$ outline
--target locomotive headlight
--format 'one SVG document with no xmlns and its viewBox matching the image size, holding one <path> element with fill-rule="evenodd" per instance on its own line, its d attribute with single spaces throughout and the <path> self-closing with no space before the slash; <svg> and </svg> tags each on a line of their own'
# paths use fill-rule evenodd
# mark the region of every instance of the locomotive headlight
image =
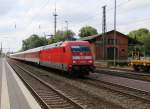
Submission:
<svg viewBox="0 0 150 109">
<path fill-rule="evenodd" d="M 80 56 L 73 56 L 72 59 L 75 60 L 79 60 L 80 58 Z"/>
<path fill-rule="evenodd" d="M 73 60 L 73 64 L 76 64 L 78 62 L 75 60 Z"/>
<path fill-rule="evenodd" d="M 90 64 L 94 62 L 91 60 L 89 60 L 88 63 L 90 63 Z"/>
</svg>

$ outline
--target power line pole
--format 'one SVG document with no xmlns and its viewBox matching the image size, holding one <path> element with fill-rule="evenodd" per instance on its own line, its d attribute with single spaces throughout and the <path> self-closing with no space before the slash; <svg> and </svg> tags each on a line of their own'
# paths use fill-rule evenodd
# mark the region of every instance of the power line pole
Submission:
<svg viewBox="0 0 150 109">
<path fill-rule="evenodd" d="M 39 29 L 39 33 L 41 36 L 41 27 L 40 23 L 38 27 Z"/>
<path fill-rule="evenodd" d="M 1 57 L 2 55 L 2 44 L 1 42 L 0 54 Z"/>
<path fill-rule="evenodd" d="M 116 40 L 117 42 L 116 37 L 116 0 L 115 0 L 114 13 L 114 67 L 116 64 Z"/>
<path fill-rule="evenodd" d="M 66 25 L 66 29 L 68 32 L 68 25 L 69 25 L 68 21 L 65 21 Z"/>
<path fill-rule="evenodd" d="M 105 52 L 106 52 L 105 48 L 106 40 L 105 36 L 106 32 L 106 6 L 101 7 L 103 8 L 103 12 L 102 25 L 102 31 L 103 45 L 103 58 L 105 61 Z"/>
<path fill-rule="evenodd" d="M 68 23 L 69 25 L 68 21 L 65 21 L 66 25 L 66 36 L 67 40 L 69 40 L 68 31 Z"/>
<path fill-rule="evenodd" d="M 53 15 L 54 17 L 54 38 L 56 35 L 57 23 L 57 16 L 58 16 L 56 12 L 56 4 L 55 7 L 55 11 Z"/>
</svg>

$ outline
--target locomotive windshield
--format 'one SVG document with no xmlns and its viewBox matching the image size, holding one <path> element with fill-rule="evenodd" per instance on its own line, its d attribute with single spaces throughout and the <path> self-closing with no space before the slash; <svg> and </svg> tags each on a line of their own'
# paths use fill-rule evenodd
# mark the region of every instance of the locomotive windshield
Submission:
<svg viewBox="0 0 150 109">
<path fill-rule="evenodd" d="M 87 46 L 71 46 L 71 51 L 74 52 L 90 52 L 90 48 Z"/>
</svg>

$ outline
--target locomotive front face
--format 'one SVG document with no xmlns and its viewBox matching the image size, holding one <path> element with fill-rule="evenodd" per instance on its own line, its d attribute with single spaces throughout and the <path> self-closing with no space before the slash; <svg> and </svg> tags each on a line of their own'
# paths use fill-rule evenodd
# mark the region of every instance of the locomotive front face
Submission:
<svg viewBox="0 0 150 109">
<path fill-rule="evenodd" d="M 90 46 L 85 46 L 81 45 L 83 46 L 79 45 L 81 46 L 71 46 L 72 56 L 72 63 L 76 65 L 76 64 L 79 65 L 89 65 L 93 64 L 93 59 L 90 48 L 88 47 Z"/>
<path fill-rule="evenodd" d="M 93 63 L 94 63 L 93 61 L 93 57 L 89 46 L 85 45 L 74 45 L 76 46 L 71 46 L 72 58 L 72 68 L 73 72 L 83 72 L 85 73 L 94 72 L 94 68 Z"/>
</svg>

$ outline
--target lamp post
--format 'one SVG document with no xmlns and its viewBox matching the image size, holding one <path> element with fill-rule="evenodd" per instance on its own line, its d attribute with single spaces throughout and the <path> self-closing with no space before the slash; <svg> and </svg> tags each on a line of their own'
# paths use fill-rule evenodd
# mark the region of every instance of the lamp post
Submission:
<svg viewBox="0 0 150 109">
<path fill-rule="evenodd" d="M 115 0 L 114 11 L 114 67 L 116 64 L 116 0 Z"/>
<path fill-rule="evenodd" d="M 65 21 L 66 25 L 66 36 L 67 40 L 69 40 L 68 31 L 68 24 L 69 24 L 67 20 Z"/>
</svg>

